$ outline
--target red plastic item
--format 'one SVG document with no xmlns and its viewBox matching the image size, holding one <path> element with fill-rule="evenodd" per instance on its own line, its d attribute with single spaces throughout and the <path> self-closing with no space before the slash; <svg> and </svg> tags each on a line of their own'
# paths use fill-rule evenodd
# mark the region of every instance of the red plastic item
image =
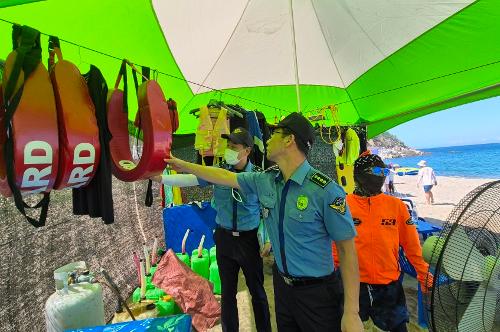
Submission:
<svg viewBox="0 0 500 332">
<path fill-rule="evenodd" d="M 138 91 L 138 101 L 141 127 L 143 134 L 143 149 L 140 161 L 136 164 L 133 160 L 130 146 L 127 115 L 123 110 L 123 91 L 118 88 L 121 78 L 120 74 L 114 87 L 108 97 L 108 127 L 113 137 L 110 143 L 110 148 L 112 160 L 113 173 L 118 179 L 128 182 L 149 178 L 162 172 L 165 167 L 164 158 L 170 155 L 170 150 L 172 139 L 172 128 L 170 111 L 166 100 L 159 84 L 153 80 L 148 80 L 140 85 Z"/>
<path fill-rule="evenodd" d="M 25 81 L 21 98 L 12 119 L 14 152 L 14 173 L 16 185 L 20 192 L 24 195 L 50 191 L 53 187 L 57 176 L 59 155 L 59 144 L 57 114 L 53 90 L 49 74 L 41 61 L 36 68 Z M 14 51 L 9 54 L 5 63 L 4 84 L 8 82 L 18 52 Z M 5 174 L 0 174 L 0 186 L 1 194 L 5 196 L 11 195 Z M 6 167 L 3 152 L 0 156 L 1 168 Z M 16 87 L 19 87 L 24 77 L 22 70 Z"/>
<path fill-rule="evenodd" d="M 59 150 L 60 150 L 58 175 L 54 187 L 55 189 L 78 188 L 87 185 L 93 177 L 97 169 L 100 158 L 99 130 L 95 114 L 95 109 L 89 94 L 86 82 L 75 65 L 63 59 L 60 49 L 56 47 L 50 54 L 50 62 L 54 63 L 54 55 L 57 55 L 58 61 L 50 67 L 50 73 L 54 91 L 59 121 Z"/>
</svg>

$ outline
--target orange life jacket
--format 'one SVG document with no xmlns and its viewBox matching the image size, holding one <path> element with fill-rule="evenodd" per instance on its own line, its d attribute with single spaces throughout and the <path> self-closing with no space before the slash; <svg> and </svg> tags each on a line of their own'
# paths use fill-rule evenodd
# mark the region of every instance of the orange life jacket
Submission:
<svg viewBox="0 0 500 332">
<path fill-rule="evenodd" d="M 405 204 L 397 198 L 384 194 L 368 197 L 363 197 L 350 193 L 347 197 L 347 203 L 351 212 L 357 232 L 355 241 L 358 258 L 361 282 L 372 284 L 387 284 L 398 279 L 401 273 L 399 263 L 399 246 L 403 247 L 405 254 L 417 272 L 419 282 L 424 286 L 428 270 L 428 264 L 422 259 L 422 251 L 417 231 Z M 333 245 L 335 262 L 338 267 L 338 257 L 335 246 Z"/>
</svg>

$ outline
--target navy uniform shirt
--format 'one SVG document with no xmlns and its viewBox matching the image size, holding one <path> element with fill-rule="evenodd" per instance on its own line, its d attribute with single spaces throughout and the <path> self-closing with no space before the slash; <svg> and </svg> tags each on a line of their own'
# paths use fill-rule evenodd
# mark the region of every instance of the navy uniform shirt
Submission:
<svg viewBox="0 0 500 332">
<path fill-rule="evenodd" d="M 256 229 L 259 227 L 260 221 L 260 206 L 257 195 L 256 193 L 242 193 L 238 190 L 227 187 L 214 184 L 214 196 L 212 200 L 212 207 L 217 211 L 216 219 L 216 223 L 221 227 L 229 230 L 233 230 L 233 221 L 234 209 L 236 209 L 236 218 L 237 222 L 236 227 L 236 231 L 246 231 Z M 249 161 L 242 173 L 247 172 L 259 172 L 262 170 L 259 167 L 255 166 Z M 198 177 L 199 185 L 203 187 L 212 184 Z M 221 167 L 232 171 L 236 171 L 231 167 L 225 164 Z M 239 199 L 241 197 L 242 202 L 236 201 L 233 196 L 233 190 L 234 192 L 234 196 Z"/>
<path fill-rule="evenodd" d="M 321 277 L 331 274 L 334 270 L 331 245 L 331 240 L 340 241 L 354 238 L 356 233 L 350 212 L 345 202 L 345 193 L 343 189 L 329 178 L 310 166 L 307 159 L 293 174 L 286 183 L 281 173 L 277 167 L 258 173 L 241 173 L 236 176 L 242 192 L 246 194 L 257 194 L 263 209 L 264 222 L 267 228 L 275 256 L 277 267 L 282 274 L 294 277 Z"/>
</svg>

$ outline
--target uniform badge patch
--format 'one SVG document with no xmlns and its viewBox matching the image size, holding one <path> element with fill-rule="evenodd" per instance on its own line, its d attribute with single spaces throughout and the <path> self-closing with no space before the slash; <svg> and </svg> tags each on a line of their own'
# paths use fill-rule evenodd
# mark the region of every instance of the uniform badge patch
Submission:
<svg viewBox="0 0 500 332">
<path fill-rule="evenodd" d="M 301 211 L 306 209 L 308 205 L 308 197 L 303 195 L 301 195 L 297 198 L 297 202 L 296 205 L 298 210 L 302 210 Z"/>
<path fill-rule="evenodd" d="M 329 206 L 336 211 L 341 214 L 344 215 L 346 211 L 346 205 L 345 198 L 343 197 L 337 197 Z"/>
<path fill-rule="evenodd" d="M 310 180 L 314 183 L 323 188 L 324 188 L 332 181 L 330 178 L 323 174 L 319 172 L 315 172 L 311 177 Z"/>
</svg>

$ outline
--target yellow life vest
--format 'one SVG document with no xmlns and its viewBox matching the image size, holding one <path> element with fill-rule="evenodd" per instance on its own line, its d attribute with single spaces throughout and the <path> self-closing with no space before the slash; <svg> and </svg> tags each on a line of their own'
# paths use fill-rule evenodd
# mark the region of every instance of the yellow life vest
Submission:
<svg viewBox="0 0 500 332">
<path fill-rule="evenodd" d="M 344 141 L 343 152 L 336 159 L 336 171 L 338 179 L 338 182 L 343 188 L 346 193 L 353 193 L 355 186 L 354 181 L 354 177 L 353 173 L 355 160 L 359 157 L 360 144 L 360 140 L 357 134 L 352 128 L 348 128 L 346 132 Z"/>
<path fill-rule="evenodd" d="M 195 150 L 199 151 L 202 158 L 206 156 L 213 156 L 216 158 L 222 158 L 227 145 L 227 141 L 221 138 L 221 134 L 229 134 L 229 121 L 227 117 L 227 111 L 224 109 L 209 109 L 205 106 L 200 108 L 199 119 L 199 124 L 196 132 L 195 143 Z M 217 164 L 216 160 L 214 160 L 214 164 Z M 218 115 L 214 115 L 216 111 Z"/>
<path fill-rule="evenodd" d="M 212 141 L 213 126 L 208 109 L 207 107 L 201 107 L 199 115 L 199 122 L 196 133 L 194 146 L 195 150 L 199 151 L 200 155 L 205 156 L 213 156 L 212 149 Z"/>
<path fill-rule="evenodd" d="M 220 136 L 224 134 L 228 135 L 230 134 L 229 125 L 229 121 L 227 117 L 227 112 L 225 109 L 221 109 L 218 116 L 213 128 L 213 133 L 212 137 L 213 141 L 213 151 L 214 157 L 219 158 L 224 157 L 224 152 L 227 146 L 227 140 Z"/>
</svg>

